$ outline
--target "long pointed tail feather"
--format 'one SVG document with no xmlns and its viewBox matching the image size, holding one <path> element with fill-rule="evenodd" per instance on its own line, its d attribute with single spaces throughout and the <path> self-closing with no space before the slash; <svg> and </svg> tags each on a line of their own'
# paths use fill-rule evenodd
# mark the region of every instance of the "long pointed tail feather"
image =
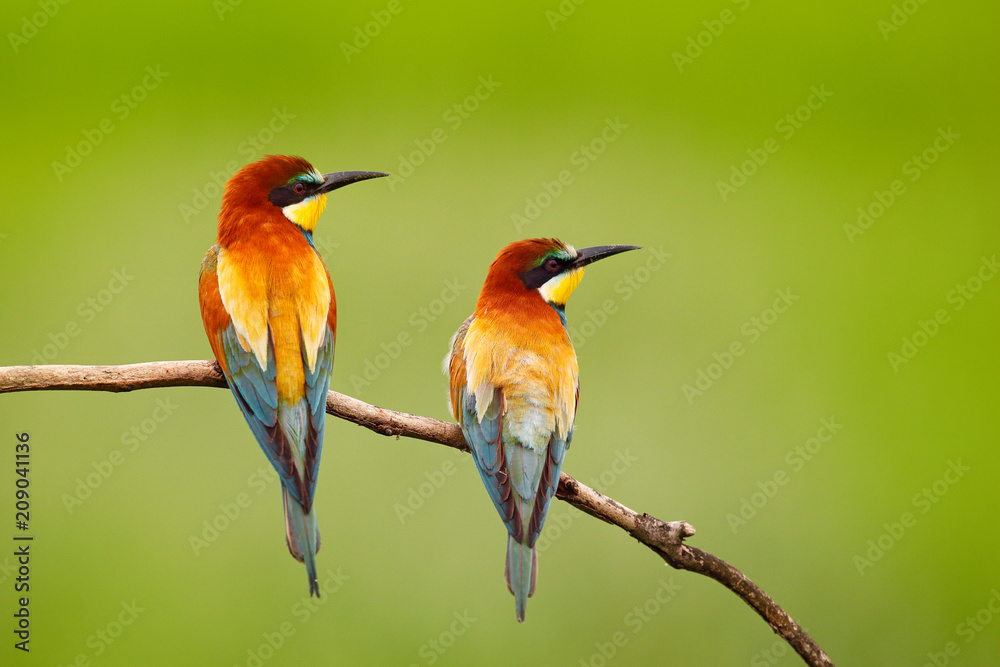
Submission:
<svg viewBox="0 0 1000 667">
<path fill-rule="evenodd" d="M 504 575 L 508 588 L 515 598 L 517 620 L 520 622 L 524 622 L 527 599 L 534 594 L 537 576 L 537 554 L 535 548 L 515 541 L 508 533 L 507 553 L 505 571 Z"/>
<path fill-rule="evenodd" d="M 310 595 L 320 597 L 316 567 L 315 557 L 320 547 L 320 539 L 316 521 L 314 508 L 305 514 L 302 507 L 295 499 L 290 497 L 289 492 L 283 486 L 282 490 L 285 514 L 286 534 L 286 543 L 291 554 L 295 559 L 306 564 L 309 585 Z"/>
</svg>

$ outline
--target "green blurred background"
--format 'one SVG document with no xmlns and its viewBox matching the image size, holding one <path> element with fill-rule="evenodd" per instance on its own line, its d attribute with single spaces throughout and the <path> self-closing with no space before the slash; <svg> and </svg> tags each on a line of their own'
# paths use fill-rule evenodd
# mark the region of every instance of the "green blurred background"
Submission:
<svg viewBox="0 0 1000 667">
<path fill-rule="evenodd" d="M 0 229 L 3 320 L 0 363 L 110 364 L 210 357 L 195 297 L 198 266 L 214 239 L 220 180 L 263 153 L 302 154 L 323 171 L 373 169 L 400 175 L 334 193 L 315 236 L 337 288 L 340 322 L 334 388 L 381 406 L 447 419 L 446 382 L 439 368 L 449 337 L 471 310 L 490 260 L 514 239 L 553 235 L 578 246 L 629 242 L 647 248 L 594 266 L 569 306 L 583 378 L 576 436 L 565 470 L 638 510 L 697 526 L 692 543 L 727 559 L 769 592 L 842 665 L 998 664 L 1000 583 L 997 318 L 1000 288 L 989 263 L 999 250 L 996 3 L 764 3 L 726 0 L 679 7 L 648 3 L 505 3 L 502 8 L 406 1 L 285 5 L 250 2 L 101 3 L 12 0 L 0 8 L 4 209 Z M 520 626 L 502 578 L 505 535 L 468 457 L 425 442 L 387 439 L 330 417 L 317 501 L 323 544 L 318 566 L 329 591 L 317 607 L 305 607 L 306 576 L 284 547 L 280 492 L 228 391 L 174 387 L 126 394 L 52 392 L 3 395 L 0 511 L 11 552 L 14 433 L 31 432 L 33 498 L 30 656 L 12 649 L 12 557 L 0 558 L 2 664 L 207 665 L 376 664 L 423 665 L 772 665 L 798 662 L 757 616 L 721 585 L 670 568 L 620 530 L 552 504 L 536 593 Z"/>
</svg>

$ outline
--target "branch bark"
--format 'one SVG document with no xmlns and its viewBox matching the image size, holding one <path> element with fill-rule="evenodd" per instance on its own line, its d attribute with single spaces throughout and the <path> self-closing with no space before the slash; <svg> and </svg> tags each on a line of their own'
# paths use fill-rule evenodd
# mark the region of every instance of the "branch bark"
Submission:
<svg viewBox="0 0 1000 667">
<path fill-rule="evenodd" d="M 685 544 L 684 539 L 695 535 L 695 528 L 683 521 L 666 522 L 644 513 L 639 513 L 579 482 L 564 472 L 561 476 L 557 497 L 592 516 L 622 529 L 654 552 L 673 568 L 697 573 L 712 578 L 731 590 L 758 614 L 811 666 L 832 666 L 833 662 L 808 634 L 769 596 L 741 572 L 721 559 L 703 550 Z M 177 386 L 227 387 L 225 379 L 215 361 L 175 361 L 145 363 L 117 366 L 87 366 L 65 365 L 0 367 L 0 393 L 46 390 L 80 390 L 122 392 L 151 388 Z M 383 409 L 331 390 L 327 399 L 327 413 L 387 436 L 403 436 L 440 444 L 468 452 L 468 448 L 459 426 L 431 418 Z"/>
</svg>

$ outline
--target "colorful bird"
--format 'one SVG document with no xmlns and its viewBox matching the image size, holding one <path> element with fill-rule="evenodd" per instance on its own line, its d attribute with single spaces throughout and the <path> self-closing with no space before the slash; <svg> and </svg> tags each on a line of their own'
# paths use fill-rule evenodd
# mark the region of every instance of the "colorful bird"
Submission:
<svg viewBox="0 0 1000 667">
<path fill-rule="evenodd" d="M 286 542 L 293 557 L 306 564 L 311 595 L 319 596 L 315 559 L 320 543 L 313 503 L 323 441 L 326 401 L 333 361 L 336 333 L 336 303 L 331 278 L 313 243 L 313 232 L 330 191 L 359 181 L 388 175 L 383 173 L 358 171 L 321 174 L 302 158 L 270 155 L 241 169 L 227 182 L 219 216 L 217 244 L 210 248 L 200 269 L 199 294 L 202 317 L 211 347 L 250 429 L 280 477 L 284 501 Z"/>
<path fill-rule="evenodd" d="M 508 531 L 505 580 L 515 598 L 517 621 L 524 621 L 527 599 L 534 594 L 537 572 L 536 541 L 542 529 L 552 496 L 556 490 L 565 453 L 570 444 L 579 392 L 577 358 L 566 327 L 565 304 L 583 277 L 584 266 L 600 259 L 638 247 L 625 245 L 600 246 L 577 250 L 555 239 L 530 239 L 510 244 L 499 253 L 489 270 L 473 315 L 464 322 L 451 341 L 451 352 L 445 359 L 445 373 L 450 377 L 450 407 L 467 440 L 480 476 Z"/>
</svg>

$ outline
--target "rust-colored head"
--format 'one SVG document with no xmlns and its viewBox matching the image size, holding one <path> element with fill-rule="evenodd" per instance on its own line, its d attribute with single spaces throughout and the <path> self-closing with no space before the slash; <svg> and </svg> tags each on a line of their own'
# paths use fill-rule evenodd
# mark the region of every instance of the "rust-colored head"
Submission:
<svg viewBox="0 0 1000 667">
<path fill-rule="evenodd" d="M 639 247 L 623 245 L 599 246 L 577 250 L 555 238 L 536 238 L 514 242 L 503 249 L 491 265 L 480 296 L 480 303 L 498 298 L 523 297 L 533 298 L 536 293 L 548 304 L 561 310 L 565 305 L 570 295 L 582 279 L 584 266 L 600 259 Z"/>
<path fill-rule="evenodd" d="M 279 217 L 286 218 L 308 234 L 312 233 L 325 206 L 327 192 L 363 180 L 388 175 L 383 173 L 357 171 L 322 174 L 303 158 L 295 156 L 269 155 L 245 166 L 230 178 L 226 185 L 219 217 L 219 242 L 225 245 L 227 239 L 244 227 L 244 222 Z"/>
<path fill-rule="evenodd" d="M 258 161 L 245 165 L 230 178 L 226 185 L 222 205 L 223 212 L 229 209 L 249 209 L 269 204 L 268 197 L 271 191 L 290 182 L 298 176 L 310 175 L 317 179 L 322 180 L 321 174 L 304 158 L 296 156 L 268 155 Z"/>
</svg>

